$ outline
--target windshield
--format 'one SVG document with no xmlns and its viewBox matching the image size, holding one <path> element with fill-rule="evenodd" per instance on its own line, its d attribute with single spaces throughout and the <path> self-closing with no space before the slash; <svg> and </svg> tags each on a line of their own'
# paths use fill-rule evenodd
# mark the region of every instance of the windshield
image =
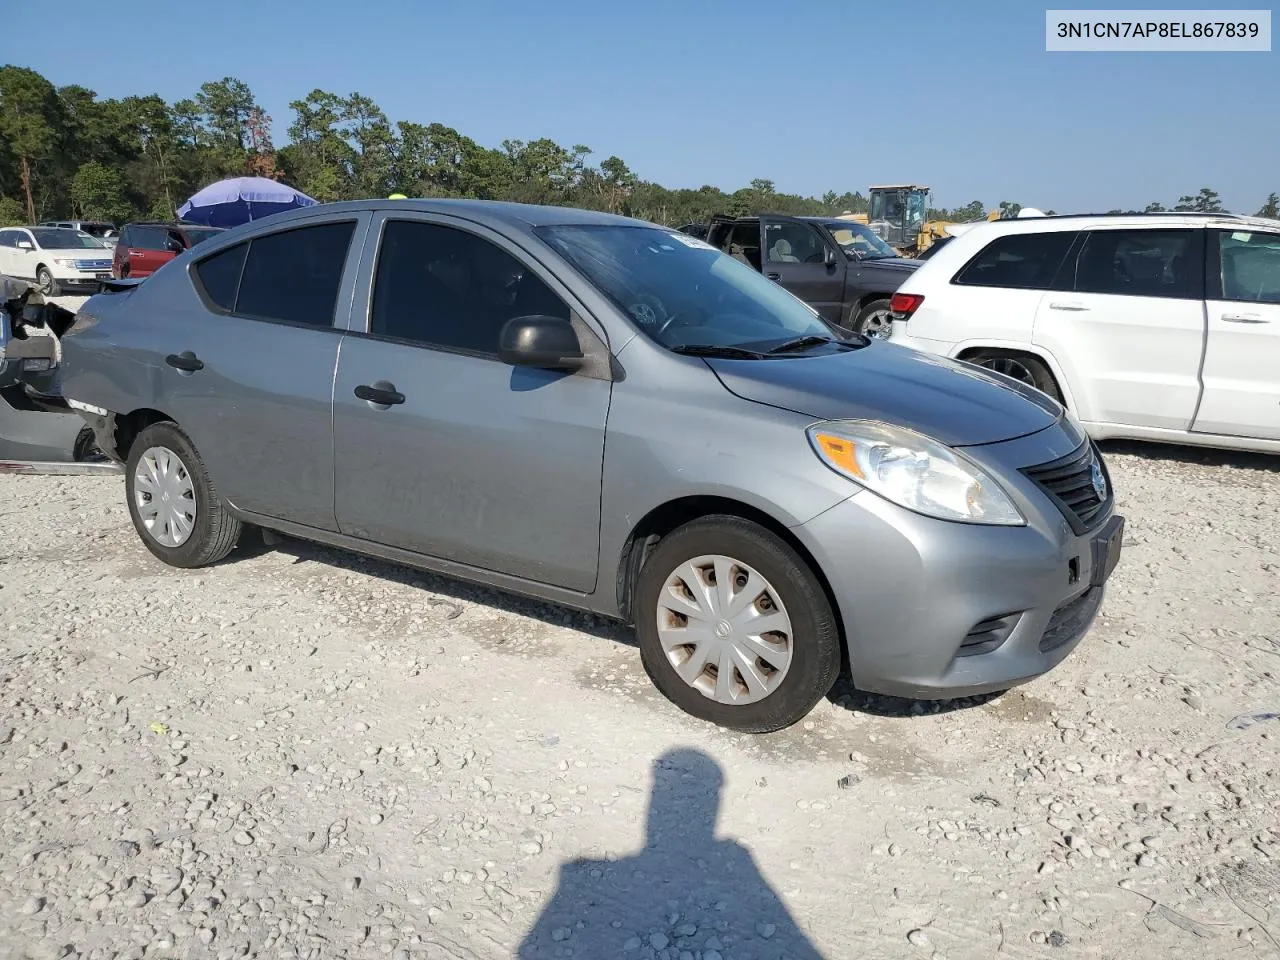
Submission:
<svg viewBox="0 0 1280 960">
<path fill-rule="evenodd" d="M 77 230 L 61 228 L 50 228 L 48 229 L 35 229 L 31 231 L 39 247 L 43 249 L 102 249 L 104 245 L 99 241 L 86 233 Z"/>
<path fill-rule="evenodd" d="M 824 223 L 824 225 L 845 253 L 857 259 L 883 259 L 897 257 L 898 253 L 867 226 L 855 222 L 838 220 Z"/>
<path fill-rule="evenodd" d="M 834 331 L 808 306 L 751 268 L 693 237 L 657 228 L 606 225 L 541 227 L 535 230 L 541 238 L 576 267 L 601 292 L 627 313 L 646 336 L 667 348 L 698 346 L 763 350 L 804 335 L 833 339 Z"/>
<path fill-rule="evenodd" d="M 184 231 L 189 240 L 189 244 L 193 247 L 204 241 L 216 236 L 224 231 L 217 229 L 204 229 L 192 228 L 186 227 Z"/>
</svg>

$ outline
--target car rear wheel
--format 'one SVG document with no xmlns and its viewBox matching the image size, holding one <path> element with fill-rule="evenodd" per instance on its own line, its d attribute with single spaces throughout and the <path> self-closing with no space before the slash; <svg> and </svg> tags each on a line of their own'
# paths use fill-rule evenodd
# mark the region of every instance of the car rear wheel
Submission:
<svg viewBox="0 0 1280 960">
<path fill-rule="evenodd" d="M 857 314 L 853 324 L 853 329 L 857 332 L 876 339 L 888 339 L 892 328 L 892 313 L 889 299 L 879 299 L 871 302 L 862 307 Z"/>
<path fill-rule="evenodd" d="M 44 296 L 49 297 L 58 295 L 60 291 L 59 285 L 50 272 L 47 267 L 40 266 L 37 271 L 36 281 L 39 292 Z"/>
<path fill-rule="evenodd" d="M 645 562 L 636 590 L 636 624 L 642 660 L 648 674 L 662 694 L 690 715 L 728 728 L 756 734 L 778 730 L 802 720 L 833 686 L 841 664 L 838 623 L 822 585 L 803 558 L 788 543 L 757 524 L 732 516 L 711 516 L 686 525 L 659 542 Z"/>
<path fill-rule="evenodd" d="M 133 441 L 126 466 L 126 484 L 128 507 L 135 527 L 147 550 L 170 566 L 189 568 L 205 566 L 223 559 L 235 546 L 241 531 L 241 522 L 229 513 L 216 491 L 200 456 L 186 435 L 174 423 L 162 422 L 146 427 Z"/>
<path fill-rule="evenodd" d="M 967 358 L 970 362 L 1018 380 L 1041 391 L 1060 403 L 1063 403 L 1063 396 L 1055 378 L 1052 373 L 1042 361 L 1030 355 L 998 352 L 983 352 Z"/>
</svg>

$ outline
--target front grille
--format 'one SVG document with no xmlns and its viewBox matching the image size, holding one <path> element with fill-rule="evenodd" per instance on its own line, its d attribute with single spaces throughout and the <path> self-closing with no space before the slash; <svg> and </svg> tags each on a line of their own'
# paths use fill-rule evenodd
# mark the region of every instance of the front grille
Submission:
<svg viewBox="0 0 1280 960">
<path fill-rule="evenodd" d="M 1109 478 L 1102 458 L 1091 441 L 1086 441 L 1080 448 L 1063 458 L 1033 467 L 1024 468 L 1022 472 L 1040 487 L 1061 510 L 1077 534 L 1086 532 L 1105 516 L 1113 497 Z M 1101 495 L 1095 484 L 1101 480 Z"/>
<path fill-rule="evenodd" d="M 76 268 L 82 271 L 91 271 L 110 270 L 112 265 L 111 260 L 76 260 L 75 263 Z"/>
<path fill-rule="evenodd" d="M 988 653 L 1000 647 L 1008 638 L 1021 614 L 1014 613 L 988 618 L 978 623 L 969 631 L 957 652 L 957 656 L 973 656 Z"/>
<path fill-rule="evenodd" d="M 1097 611 L 1103 596 L 1103 587 L 1095 586 L 1063 604 L 1054 611 L 1039 642 L 1039 651 L 1048 652 L 1080 636 L 1087 628 Z"/>
</svg>

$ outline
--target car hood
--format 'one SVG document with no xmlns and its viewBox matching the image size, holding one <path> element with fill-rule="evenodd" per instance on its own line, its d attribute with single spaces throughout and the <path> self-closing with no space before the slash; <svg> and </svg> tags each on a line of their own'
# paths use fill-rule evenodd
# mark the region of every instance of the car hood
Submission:
<svg viewBox="0 0 1280 960">
<path fill-rule="evenodd" d="M 896 270 L 902 272 L 910 272 L 916 270 L 922 265 L 922 261 L 899 257 L 880 259 L 871 259 L 860 261 L 862 267 L 882 268 L 888 270 Z"/>
<path fill-rule="evenodd" d="M 1034 389 L 972 365 L 930 355 L 889 343 L 874 341 L 868 347 L 831 354 L 763 360 L 706 359 L 727 390 L 744 399 L 789 410 L 822 420 L 861 419 L 882 421 L 912 429 L 951 446 L 972 446 L 1008 440 L 1040 431 L 1057 422 L 1063 410 L 1055 401 Z"/>
</svg>

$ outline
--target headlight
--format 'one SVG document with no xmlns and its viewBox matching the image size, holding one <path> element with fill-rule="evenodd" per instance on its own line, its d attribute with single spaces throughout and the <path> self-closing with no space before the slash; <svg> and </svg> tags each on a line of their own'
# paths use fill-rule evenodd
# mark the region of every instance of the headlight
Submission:
<svg viewBox="0 0 1280 960">
<path fill-rule="evenodd" d="M 945 520 L 996 525 L 1021 525 L 1027 522 L 1004 490 L 987 473 L 956 450 L 912 431 L 880 422 L 851 420 L 816 423 L 806 430 L 815 452 L 830 468 L 896 504 L 925 515 Z"/>
<path fill-rule="evenodd" d="M 54 258 L 53 262 L 57 265 L 64 267 L 73 267 L 76 262 L 74 259 Z"/>
</svg>

